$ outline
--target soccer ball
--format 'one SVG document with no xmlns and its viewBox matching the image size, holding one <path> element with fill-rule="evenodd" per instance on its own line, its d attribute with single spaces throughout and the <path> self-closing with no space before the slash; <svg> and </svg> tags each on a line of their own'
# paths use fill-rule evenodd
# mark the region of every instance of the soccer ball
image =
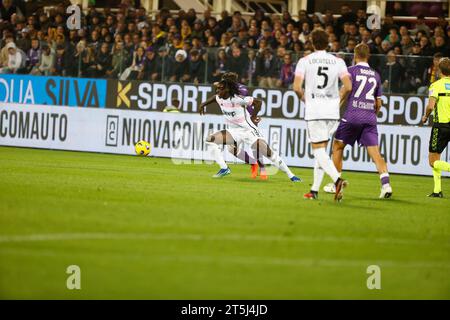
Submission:
<svg viewBox="0 0 450 320">
<path fill-rule="evenodd" d="M 136 154 L 142 156 L 146 156 L 150 154 L 151 148 L 150 143 L 147 142 L 143 140 L 140 141 L 135 144 L 135 150 Z"/>
</svg>

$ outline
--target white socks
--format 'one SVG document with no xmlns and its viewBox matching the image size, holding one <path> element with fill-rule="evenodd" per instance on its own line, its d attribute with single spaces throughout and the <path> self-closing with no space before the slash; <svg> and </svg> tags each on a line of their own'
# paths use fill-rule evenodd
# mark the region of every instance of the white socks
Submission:
<svg viewBox="0 0 450 320">
<path fill-rule="evenodd" d="M 288 167 L 285 163 L 279 156 L 279 155 L 274 152 L 272 152 L 272 156 L 270 159 L 275 166 L 279 169 L 287 174 L 289 178 L 291 178 L 295 176 Z"/>
<path fill-rule="evenodd" d="M 335 167 L 332 161 L 327 153 L 325 148 L 315 148 L 317 149 L 313 149 L 313 153 L 318 164 L 323 170 L 326 173 L 332 178 L 333 182 L 336 182 L 340 176 L 340 174 Z"/>
<path fill-rule="evenodd" d="M 311 188 L 311 191 L 314 191 L 319 192 L 320 186 L 321 186 L 325 171 L 324 173 L 324 171 L 320 166 L 316 158 L 314 165 L 314 181 Z"/>
<path fill-rule="evenodd" d="M 216 143 L 212 142 L 206 142 L 211 149 L 211 152 L 214 159 L 221 169 L 227 169 L 228 167 L 224 159 L 222 150 L 219 147 Z"/>
</svg>

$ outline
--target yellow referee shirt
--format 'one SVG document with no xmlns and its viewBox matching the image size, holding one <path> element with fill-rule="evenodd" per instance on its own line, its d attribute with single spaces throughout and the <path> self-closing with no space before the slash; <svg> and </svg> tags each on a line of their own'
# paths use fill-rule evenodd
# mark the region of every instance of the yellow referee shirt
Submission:
<svg viewBox="0 0 450 320">
<path fill-rule="evenodd" d="M 437 100 L 436 105 L 434 112 L 433 122 L 436 123 L 450 124 L 450 76 L 445 76 L 431 84 L 429 88 L 429 97 L 433 97 Z"/>
</svg>

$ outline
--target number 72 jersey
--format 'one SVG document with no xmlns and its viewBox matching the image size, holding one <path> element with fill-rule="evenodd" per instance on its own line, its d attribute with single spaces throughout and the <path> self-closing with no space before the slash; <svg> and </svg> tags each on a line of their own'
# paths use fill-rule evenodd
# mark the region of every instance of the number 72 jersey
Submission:
<svg viewBox="0 0 450 320">
<path fill-rule="evenodd" d="M 352 91 L 348 99 L 347 106 L 343 119 L 348 122 L 362 124 L 368 124 L 377 125 L 376 109 L 376 99 L 382 96 L 382 89 L 381 80 L 379 74 L 366 63 L 359 63 L 347 69 L 351 75 L 352 85 Z"/>
<path fill-rule="evenodd" d="M 304 79 L 305 87 L 305 120 L 339 120 L 340 114 L 339 79 L 349 75 L 345 62 L 342 59 L 330 54 L 323 50 L 320 50 L 300 59 L 296 66 L 295 75 Z"/>
</svg>

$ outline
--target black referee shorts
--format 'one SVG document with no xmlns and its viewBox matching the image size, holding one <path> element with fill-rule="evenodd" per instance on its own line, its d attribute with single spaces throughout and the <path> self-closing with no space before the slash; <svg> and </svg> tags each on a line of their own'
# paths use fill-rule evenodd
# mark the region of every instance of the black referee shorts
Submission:
<svg viewBox="0 0 450 320">
<path fill-rule="evenodd" d="M 436 153 L 442 153 L 447 146 L 450 141 L 450 124 L 445 124 L 443 125 L 439 124 L 435 124 L 432 128 L 430 137 L 429 146 L 429 152 Z"/>
</svg>

